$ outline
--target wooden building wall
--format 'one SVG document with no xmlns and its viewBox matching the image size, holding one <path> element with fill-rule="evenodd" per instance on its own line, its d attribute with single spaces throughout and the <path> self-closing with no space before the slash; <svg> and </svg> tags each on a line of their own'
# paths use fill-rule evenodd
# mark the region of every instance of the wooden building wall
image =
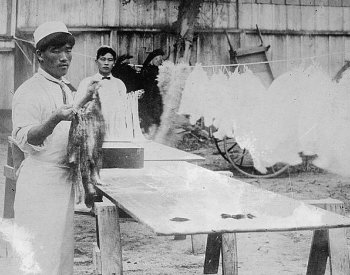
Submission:
<svg viewBox="0 0 350 275">
<path fill-rule="evenodd" d="M 260 42 L 255 29 L 257 24 L 261 31 L 266 45 L 271 45 L 268 55 L 269 61 L 284 60 L 286 61 L 270 63 L 275 77 L 302 63 L 308 64 L 314 61 L 319 62 L 332 77 L 350 56 L 350 1 L 346 0 L 225 0 L 215 1 L 206 0 L 201 9 L 191 59 L 192 64 L 199 62 L 204 65 L 221 64 L 229 64 L 229 47 L 224 31 L 228 32 L 233 48 L 258 46 Z M 133 63 L 141 65 L 148 53 L 154 49 L 161 47 L 167 52 L 169 47 L 174 43 L 174 33 L 170 32 L 170 27 L 177 17 L 178 1 L 164 0 L 132 0 L 124 6 L 120 0 L 4 0 L 0 5 L 17 3 L 16 36 L 30 40 L 33 31 L 40 23 L 50 20 L 60 20 L 65 22 L 76 37 L 76 45 L 73 50 L 73 60 L 68 76 L 76 87 L 82 78 L 96 71 L 94 60 L 96 49 L 102 44 L 108 44 L 114 47 L 118 54 L 129 53 L 133 55 Z M 9 54 L 16 55 L 15 88 L 32 73 L 33 67 L 28 60 L 33 59 L 29 47 L 22 43 L 22 47 L 29 58 L 17 47 Z M 7 16 L 1 5 L 0 15 Z M 313 56 L 319 56 L 313 59 L 302 59 Z M 0 34 L 4 31 L 0 28 Z"/>
<path fill-rule="evenodd" d="M 10 109 L 11 105 L 12 95 L 13 90 L 14 92 L 14 50 L 15 46 L 14 42 L 11 38 L 12 22 L 13 11 L 12 0 L 2 0 L 0 3 L 0 88 L 0 109 Z"/>
</svg>

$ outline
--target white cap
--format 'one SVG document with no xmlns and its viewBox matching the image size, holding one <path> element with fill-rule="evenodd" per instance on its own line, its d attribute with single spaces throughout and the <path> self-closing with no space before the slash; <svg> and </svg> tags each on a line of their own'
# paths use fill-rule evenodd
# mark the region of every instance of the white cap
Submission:
<svg viewBox="0 0 350 275">
<path fill-rule="evenodd" d="M 51 22 L 46 22 L 38 26 L 36 30 L 35 30 L 33 34 L 34 38 L 34 45 L 36 46 L 38 42 L 47 36 L 54 33 L 66 33 L 71 34 L 68 30 L 66 26 L 63 22 L 57 21 L 49 21 Z"/>
</svg>

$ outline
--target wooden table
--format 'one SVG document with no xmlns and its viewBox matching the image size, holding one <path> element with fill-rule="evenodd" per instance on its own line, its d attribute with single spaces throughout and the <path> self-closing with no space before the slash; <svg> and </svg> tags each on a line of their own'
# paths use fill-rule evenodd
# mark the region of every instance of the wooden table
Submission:
<svg viewBox="0 0 350 275">
<path fill-rule="evenodd" d="M 328 255 L 332 260 L 334 274 L 350 274 L 349 257 L 346 246 L 346 239 L 341 228 L 350 227 L 350 219 L 346 217 L 267 191 L 186 162 L 166 161 L 161 162 L 147 161 L 143 169 L 101 169 L 101 178 L 104 185 L 98 187 L 105 197 L 138 221 L 150 227 L 158 235 L 181 235 L 208 234 L 206 257 L 204 265 L 204 274 L 215 274 L 217 270 L 221 250 L 224 274 L 238 274 L 237 262 L 234 260 L 237 250 L 235 239 L 237 233 L 250 232 L 261 232 L 311 230 L 315 231 L 314 238 L 311 250 L 307 274 L 324 274 Z M 121 261 L 120 232 L 115 232 L 111 235 L 111 230 L 119 231 L 119 225 L 107 223 L 103 226 L 104 238 L 114 237 L 115 247 L 107 253 L 114 256 L 114 263 L 118 262 L 118 270 L 112 271 L 121 275 Z M 331 238 L 336 240 L 336 244 L 330 242 Z"/>
</svg>

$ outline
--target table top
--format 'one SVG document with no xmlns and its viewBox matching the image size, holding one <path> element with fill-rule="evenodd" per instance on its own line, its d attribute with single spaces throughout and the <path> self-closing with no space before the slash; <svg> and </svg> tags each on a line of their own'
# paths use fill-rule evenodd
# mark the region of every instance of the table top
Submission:
<svg viewBox="0 0 350 275">
<path fill-rule="evenodd" d="M 139 146 L 144 148 L 144 161 L 201 161 L 205 159 L 201 156 L 190 153 L 168 146 L 153 141 L 147 140 L 140 140 L 138 141 L 136 140 L 132 142 L 104 142 L 104 146 L 108 147 L 117 148 L 115 147 L 122 148 L 127 147 L 132 145 Z"/>
<path fill-rule="evenodd" d="M 333 228 L 350 227 L 350 218 L 339 215 L 269 191 L 264 190 L 243 182 L 200 167 L 186 162 L 156 162 L 148 161 L 142 169 L 102 169 L 100 173 L 103 185 L 98 187 L 105 196 L 137 220 L 147 225 L 159 235 L 192 234 L 223 232 L 257 232 L 307 230 Z"/>
</svg>

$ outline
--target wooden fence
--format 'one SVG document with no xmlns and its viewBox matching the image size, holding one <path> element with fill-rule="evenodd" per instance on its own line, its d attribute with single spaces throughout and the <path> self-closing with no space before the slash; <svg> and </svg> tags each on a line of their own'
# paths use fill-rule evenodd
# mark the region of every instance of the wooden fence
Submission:
<svg viewBox="0 0 350 275">
<path fill-rule="evenodd" d="M 28 43 L 17 40 L 15 45 L 12 35 L 31 41 L 33 31 L 40 23 L 50 20 L 60 20 L 65 22 L 76 37 L 76 45 L 73 50 L 73 60 L 68 77 L 76 87 L 83 77 L 95 73 L 96 69 L 94 62 L 96 49 L 102 44 L 108 44 L 115 48 L 118 54 L 129 53 L 134 56 L 133 63 L 141 65 L 147 54 L 154 49 L 161 47 L 166 51 L 174 43 L 175 35 L 171 30 L 172 23 L 176 21 L 178 1 L 162 0 L 132 0 L 123 6 L 123 0 L 3 0 L 0 4 L 0 24 L 0 43 L 0 48 L 6 48 L 5 43 L 12 43 L 5 52 L 0 50 L 0 69 L 4 75 L 0 77 L 1 93 L 1 108 L 9 109 L 11 98 L 10 91 L 17 87 L 33 73 L 35 59 Z M 191 59 L 192 64 L 199 62 L 204 65 L 221 64 L 229 64 L 229 47 L 224 31 L 227 31 L 234 48 L 245 48 L 259 45 L 260 41 L 256 33 L 256 25 L 259 26 L 266 45 L 271 45 L 268 55 L 269 60 L 280 61 L 271 63 L 273 74 L 277 76 L 302 63 L 307 65 L 314 61 L 319 62 L 332 77 L 350 56 L 350 1 L 346 0 L 238 0 L 208 1 L 203 3 L 198 21 Z M 1 39 L 5 41 L 2 45 Z"/>
</svg>

